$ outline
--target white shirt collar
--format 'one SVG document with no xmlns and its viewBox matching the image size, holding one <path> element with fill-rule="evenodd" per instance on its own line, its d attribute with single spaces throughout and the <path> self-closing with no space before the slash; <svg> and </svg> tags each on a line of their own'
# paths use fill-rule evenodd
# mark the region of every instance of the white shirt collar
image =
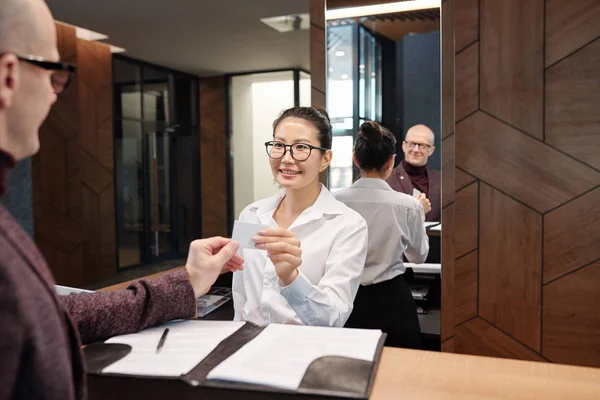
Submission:
<svg viewBox="0 0 600 400">
<path fill-rule="evenodd" d="M 314 204 L 305 210 L 292 225 L 290 228 L 301 225 L 311 220 L 320 218 L 324 215 L 337 215 L 345 213 L 345 206 L 333 196 L 323 184 L 320 184 L 321 190 L 319 195 Z M 268 223 L 279 204 L 287 192 L 283 188 L 280 192 L 268 198 L 257 201 L 252 207 L 255 211 L 262 223 Z"/>
<path fill-rule="evenodd" d="M 390 186 L 385 180 L 377 178 L 359 178 L 351 187 L 358 188 L 378 189 L 387 190 L 394 190 Z"/>
</svg>

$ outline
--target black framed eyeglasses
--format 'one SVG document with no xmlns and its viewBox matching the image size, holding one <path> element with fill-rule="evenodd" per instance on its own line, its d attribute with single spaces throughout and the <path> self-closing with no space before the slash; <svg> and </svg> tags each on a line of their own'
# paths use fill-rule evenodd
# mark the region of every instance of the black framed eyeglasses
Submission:
<svg viewBox="0 0 600 400">
<path fill-rule="evenodd" d="M 405 144 L 411 149 L 417 148 L 421 151 L 426 150 L 432 147 L 431 145 L 422 143 L 418 143 L 410 141 L 404 141 Z"/>
<path fill-rule="evenodd" d="M 280 159 L 284 157 L 289 147 L 292 158 L 298 161 L 303 161 L 307 160 L 310 156 L 313 149 L 324 151 L 327 151 L 328 149 L 304 143 L 295 143 L 291 145 L 287 145 L 281 142 L 277 141 L 270 141 L 265 143 L 266 151 L 269 157 L 275 159 Z"/>
<path fill-rule="evenodd" d="M 65 92 L 71 80 L 72 76 L 76 70 L 76 66 L 69 63 L 48 61 L 40 57 L 34 56 L 16 56 L 21 61 L 26 62 L 52 72 L 51 75 L 51 83 L 54 91 L 57 95 Z"/>
</svg>

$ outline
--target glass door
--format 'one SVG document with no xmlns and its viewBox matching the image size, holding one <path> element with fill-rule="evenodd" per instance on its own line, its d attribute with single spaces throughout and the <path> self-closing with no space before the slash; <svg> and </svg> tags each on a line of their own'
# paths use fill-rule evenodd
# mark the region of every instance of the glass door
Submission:
<svg viewBox="0 0 600 400">
<path fill-rule="evenodd" d="M 185 257 L 191 241 L 202 236 L 200 186 L 198 81 L 194 78 L 123 57 L 115 57 L 113 64 L 113 71 L 115 103 L 115 134 L 116 224 L 118 260 L 118 268 L 152 264 L 160 261 Z"/>
</svg>

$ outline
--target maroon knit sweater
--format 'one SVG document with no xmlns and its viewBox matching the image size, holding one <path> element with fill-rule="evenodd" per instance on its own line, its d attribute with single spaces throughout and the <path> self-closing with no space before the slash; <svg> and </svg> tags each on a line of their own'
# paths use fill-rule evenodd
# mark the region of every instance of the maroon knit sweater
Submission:
<svg viewBox="0 0 600 400">
<path fill-rule="evenodd" d="M 81 351 L 81 343 L 86 344 L 120 334 L 131 333 L 153 325 L 175 319 L 192 317 L 195 313 L 196 305 L 194 294 L 185 270 L 170 273 L 155 281 L 138 281 L 122 291 L 75 294 L 67 296 L 57 296 L 54 288 L 55 283 L 50 270 L 36 246 L 6 210 L 0 206 L 0 400 L 25 399 L 68 400 L 86 398 L 85 369 Z M 14 159 L 0 150 L 0 193 L 4 193 L 5 177 L 8 169 L 14 167 Z"/>
</svg>

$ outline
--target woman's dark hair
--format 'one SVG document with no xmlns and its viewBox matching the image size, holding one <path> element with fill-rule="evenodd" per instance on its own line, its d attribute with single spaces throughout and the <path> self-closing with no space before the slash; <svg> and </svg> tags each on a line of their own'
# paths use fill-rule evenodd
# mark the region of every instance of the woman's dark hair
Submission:
<svg viewBox="0 0 600 400">
<path fill-rule="evenodd" d="M 278 118 L 273 122 L 273 131 L 275 131 L 280 122 L 287 118 L 297 118 L 308 122 L 315 127 L 318 132 L 318 139 L 320 143 L 320 147 L 331 149 L 332 139 L 332 132 L 331 123 L 328 114 L 324 109 L 313 107 L 304 107 L 296 106 L 288 109 L 282 112 Z"/>
<path fill-rule="evenodd" d="M 366 171 L 373 170 L 380 171 L 391 156 L 395 154 L 396 139 L 389 130 L 375 122 L 371 121 L 366 121 L 360 126 L 359 133 L 354 146 L 354 153 L 357 161 L 361 169 Z"/>
</svg>

